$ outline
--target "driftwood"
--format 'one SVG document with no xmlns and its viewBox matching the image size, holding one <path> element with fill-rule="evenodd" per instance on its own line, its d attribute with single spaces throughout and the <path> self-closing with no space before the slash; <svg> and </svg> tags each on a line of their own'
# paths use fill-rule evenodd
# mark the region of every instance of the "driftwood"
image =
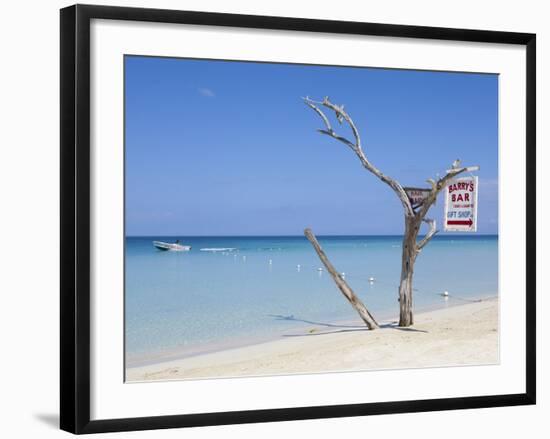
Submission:
<svg viewBox="0 0 550 439">
<path fill-rule="evenodd" d="M 409 326 L 413 324 L 412 297 L 413 288 L 412 282 L 416 257 L 437 232 L 435 220 L 426 218 L 427 213 L 436 200 L 438 195 L 450 182 L 454 177 L 463 172 L 478 169 L 477 167 L 471 168 L 460 166 L 460 161 L 456 160 L 453 164 L 452 169 L 447 171 L 446 175 L 438 180 L 428 179 L 427 181 L 431 186 L 430 192 L 422 204 L 414 208 L 402 185 L 396 180 L 384 174 L 368 160 L 363 150 L 358 129 L 344 107 L 333 104 L 326 96 L 323 101 L 314 101 L 307 97 L 303 101 L 320 116 L 326 127 L 317 131 L 335 139 L 346 145 L 356 154 L 364 168 L 376 176 L 393 190 L 402 204 L 404 211 L 405 228 L 402 247 L 402 265 L 399 289 L 400 317 L 399 326 Z M 341 136 L 335 132 L 329 120 L 320 107 L 324 107 L 334 112 L 337 121 L 341 124 L 345 121 L 350 128 L 354 137 L 353 141 Z M 418 241 L 418 235 L 423 222 L 427 223 L 430 228 L 422 240 Z"/>
<path fill-rule="evenodd" d="M 321 261 L 334 280 L 338 288 L 358 313 L 369 329 L 376 329 L 380 327 L 361 300 L 356 296 L 354 292 L 344 279 L 331 263 L 321 247 L 312 231 L 309 228 L 304 231 L 306 238 L 311 242 Z"/>
</svg>

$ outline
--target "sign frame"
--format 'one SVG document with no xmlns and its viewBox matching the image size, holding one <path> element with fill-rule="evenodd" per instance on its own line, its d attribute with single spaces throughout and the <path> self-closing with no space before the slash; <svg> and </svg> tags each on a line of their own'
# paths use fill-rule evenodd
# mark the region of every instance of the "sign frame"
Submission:
<svg viewBox="0 0 550 439">
<path fill-rule="evenodd" d="M 478 203 L 479 181 L 478 176 L 475 176 L 467 176 L 454 178 L 450 181 L 445 190 L 445 200 L 443 222 L 445 232 L 476 233 L 477 231 L 478 220 L 477 216 L 478 212 Z M 458 223 L 465 223 L 469 220 L 452 220 L 453 224 L 450 223 L 448 215 L 451 210 L 449 198 L 449 189 L 451 185 L 467 180 L 473 180 L 474 182 L 473 201 L 473 207 L 470 209 L 472 213 L 469 219 L 470 224 L 468 228 L 462 226 L 464 225 Z M 465 211 L 464 207 L 461 211 Z"/>
<path fill-rule="evenodd" d="M 431 189 L 427 188 L 406 187 L 403 187 L 411 203 L 413 209 L 416 209 L 422 206 L 424 202 L 424 200 L 431 191 Z M 421 192 L 426 194 L 426 197 L 419 203 L 414 203 L 409 192 L 411 192 L 414 191 Z"/>
</svg>

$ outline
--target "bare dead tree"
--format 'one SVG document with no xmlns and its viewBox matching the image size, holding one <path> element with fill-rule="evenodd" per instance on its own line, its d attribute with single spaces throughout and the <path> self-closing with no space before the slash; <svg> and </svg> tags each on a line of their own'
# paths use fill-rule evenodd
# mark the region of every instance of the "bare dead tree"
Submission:
<svg viewBox="0 0 550 439">
<path fill-rule="evenodd" d="M 363 303 L 355 294 L 344 279 L 342 275 L 338 272 L 329 260 L 317 240 L 312 231 L 309 228 L 305 229 L 304 234 L 313 246 L 323 264 L 331 275 L 337 286 L 348 301 L 358 313 L 369 329 L 375 329 L 379 328 L 379 325 Z"/>
<path fill-rule="evenodd" d="M 455 161 L 451 169 L 447 171 L 445 176 L 436 180 L 432 179 L 427 180 L 431 186 L 430 192 L 422 203 L 414 208 L 403 186 L 396 180 L 384 174 L 369 161 L 363 150 L 359 132 L 355 124 L 343 106 L 334 105 L 327 96 L 323 101 L 315 101 L 306 96 L 303 101 L 320 116 L 326 128 L 317 130 L 321 133 L 339 141 L 351 149 L 357 156 L 363 167 L 389 186 L 396 194 L 402 205 L 404 213 L 405 227 L 402 246 L 402 263 L 399 290 L 400 315 L 399 326 L 409 326 L 413 324 L 413 307 L 412 286 L 414 270 L 414 264 L 418 255 L 437 232 L 435 220 L 426 218 L 427 213 L 436 200 L 438 195 L 450 182 L 456 176 L 466 171 L 477 170 L 479 167 L 461 167 L 459 159 Z M 328 118 L 323 111 L 322 106 L 333 112 L 339 124 L 346 123 L 352 131 L 353 141 L 346 138 L 335 132 Z M 418 242 L 418 235 L 423 221 L 430 227 L 422 239 Z"/>
</svg>

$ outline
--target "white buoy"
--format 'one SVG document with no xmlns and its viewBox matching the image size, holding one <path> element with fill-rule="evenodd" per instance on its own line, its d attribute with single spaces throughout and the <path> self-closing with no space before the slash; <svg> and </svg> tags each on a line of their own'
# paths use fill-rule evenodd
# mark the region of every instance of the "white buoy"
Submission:
<svg viewBox="0 0 550 439">
<path fill-rule="evenodd" d="M 320 266 L 317 270 L 320 272 L 324 271 L 323 270 L 322 266 L 321 268 Z"/>
<path fill-rule="evenodd" d="M 370 283 L 374 283 L 375 279 L 375 278 L 371 276 L 371 278 L 370 276 L 368 280 Z"/>
<path fill-rule="evenodd" d="M 444 291 L 442 295 L 445 297 L 448 297 L 449 296 L 449 292 L 448 291 Z"/>
<path fill-rule="evenodd" d="M 341 275 L 341 277 L 345 277 L 345 272 L 342 272 Z"/>
</svg>

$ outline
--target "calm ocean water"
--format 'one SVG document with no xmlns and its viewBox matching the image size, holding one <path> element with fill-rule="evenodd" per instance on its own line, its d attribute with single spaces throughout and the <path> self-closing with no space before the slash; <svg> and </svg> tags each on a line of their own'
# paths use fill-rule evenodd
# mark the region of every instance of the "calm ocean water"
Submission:
<svg viewBox="0 0 550 439">
<path fill-rule="evenodd" d="M 317 271 L 321 264 L 310 243 L 303 237 L 127 237 L 126 242 L 125 325 L 127 362 L 129 366 L 172 355 L 185 355 L 215 348 L 223 345 L 242 344 L 247 341 L 276 338 L 282 334 L 347 320 L 356 320 L 356 314 L 337 289 L 327 271 Z M 444 236 L 438 235 L 426 246 L 415 265 L 414 294 L 415 308 L 419 310 L 498 295 L 498 236 Z M 398 312 L 397 291 L 401 259 L 401 236 L 354 236 L 350 237 L 317 237 L 335 266 L 378 319 L 396 316 Z M 153 247 L 152 240 L 173 242 L 177 239 L 193 248 L 188 252 L 161 252 Z M 234 248 L 234 251 L 206 252 L 200 248 Z M 446 300 L 438 294 L 448 290 L 451 298 Z M 371 276 L 375 278 L 374 284 L 368 281 Z"/>
</svg>

